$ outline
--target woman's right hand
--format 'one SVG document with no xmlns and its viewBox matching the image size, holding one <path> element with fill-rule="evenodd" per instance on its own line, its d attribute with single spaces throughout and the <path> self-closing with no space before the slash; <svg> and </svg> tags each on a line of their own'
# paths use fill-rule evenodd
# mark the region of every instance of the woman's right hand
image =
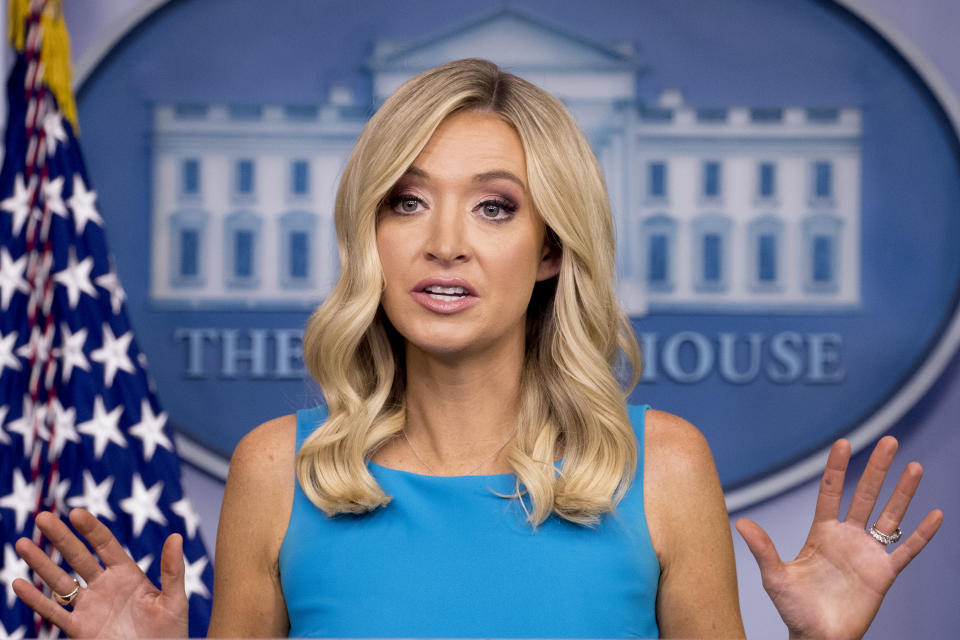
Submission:
<svg viewBox="0 0 960 640">
<path fill-rule="evenodd" d="M 98 555 L 93 555 L 59 518 L 46 511 L 36 517 L 36 525 L 85 583 L 70 604 L 72 611 L 46 596 L 26 580 L 19 579 L 13 582 L 14 592 L 38 614 L 73 638 L 156 638 L 188 636 L 188 603 L 185 591 L 182 539 L 177 533 L 169 536 L 164 544 L 161 556 L 161 590 L 157 589 L 123 548 L 107 527 L 86 510 L 74 509 L 69 515 L 70 521 Z M 22 538 L 16 542 L 16 551 L 55 593 L 66 595 L 72 592 L 76 585 L 72 576 L 62 569 L 28 538 Z"/>
</svg>

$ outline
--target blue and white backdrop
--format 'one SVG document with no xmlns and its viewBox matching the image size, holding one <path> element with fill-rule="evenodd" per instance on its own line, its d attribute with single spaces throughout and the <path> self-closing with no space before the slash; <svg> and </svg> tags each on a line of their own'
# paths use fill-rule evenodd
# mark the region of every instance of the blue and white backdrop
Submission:
<svg viewBox="0 0 960 640">
<path fill-rule="evenodd" d="M 306 317 L 338 277 L 331 211 L 336 181 L 354 140 L 374 108 L 408 76 L 447 60 L 486 57 L 561 97 L 583 127 L 605 171 L 618 229 L 618 290 L 645 348 L 646 370 L 633 398 L 678 413 L 697 424 L 710 440 L 731 509 L 768 525 L 784 556 L 799 549 L 812 511 L 815 487 L 810 481 L 832 439 L 846 435 L 861 449 L 887 431 L 902 437 L 905 452 L 926 462 L 928 478 L 908 526 L 933 505 L 945 507 L 948 520 L 939 538 L 894 589 L 870 636 L 939 635 L 958 626 L 954 514 L 960 513 L 953 459 L 960 447 L 954 428 L 958 286 L 960 282 L 960 175 L 957 47 L 935 42 L 960 22 L 960 11 L 948 1 L 924 0 L 908 10 L 893 0 L 847 3 L 789 0 L 649 0 L 645 2 L 299 2 L 125 0 L 112 3 L 64 3 L 74 38 L 81 136 L 140 344 L 150 361 L 162 402 L 180 431 L 180 451 L 196 468 L 188 474 L 211 539 L 229 452 L 245 432 L 267 419 L 320 401 L 303 370 L 300 336 Z M 747 632 L 767 636 L 779 629 L 744 546 L 737 544 Z"/>
</svg>

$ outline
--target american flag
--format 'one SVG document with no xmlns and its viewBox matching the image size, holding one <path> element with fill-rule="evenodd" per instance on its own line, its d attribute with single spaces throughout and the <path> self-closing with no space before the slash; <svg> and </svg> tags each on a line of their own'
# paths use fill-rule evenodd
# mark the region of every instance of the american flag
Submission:
<svg viewBox="0 0 960 640">
<path fill-rule="evenodd" d="M 105 523 L 155 584 L 159 584 L 159 552 L 166 536 L 177 531 L 183 534 L 191 636 L 205 636 L 211 608 L 212 568 L 198 530 L 198 516 L 180 486 L 180 468 L 170 427 L 153 391 L 144 356 L 136 344 L 125 306 L 125 296 L 107 247 L 104 226 L 71 122 L 75 110 L 69 90 L 68 52 L 54 49 L 68 46 L 62 16 L 52 0 L 10 0 L 24 7 L 23 28 L 14 36 L 17 59 L 8 81 L 9 110 L 5 138 L 5 155 L 0 182 L 0 504 L 0 638 L 53 634 L 13 593 L 12 583 L 18 576 L 44 586 L 14 551 L 14 541 L 23 535 L 45 545 L 33 522 L 40 509 L 65 514 L 73 507 L 84 507 Z"/>
</svg>

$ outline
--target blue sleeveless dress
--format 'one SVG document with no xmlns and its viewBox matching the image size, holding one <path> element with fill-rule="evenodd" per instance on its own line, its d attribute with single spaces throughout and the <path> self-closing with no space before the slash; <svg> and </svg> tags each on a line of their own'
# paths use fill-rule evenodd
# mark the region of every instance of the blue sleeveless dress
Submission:
<svg viewBox="0 0 960 640">
<path fill-rule="evenodd" d="M 296 485 L 292 513 L 279 556 L 280 578 L 291 626 L 290 637 L 606 638 L 659 636 L 654 612 L 660 571 L 644 516 L 642 484 L 644 407 L 629 407 L 637 438 L 639 455 L 636 478 L 614 515 L 604 517 L 598 527 L 583 527 L 552 516 L 535 530 L 527 523 L 519 501 L 496 496 L 514 491 L 514 474 L 448 477 L 430 476 L 392 469 L 368 462 L 372 474 L 392 500 L 387 506 L 366 514 L 329 517 L 311 503 Z M 297 448 L 327 416 L 322 408 L 297 413 Z"/>
</svg>

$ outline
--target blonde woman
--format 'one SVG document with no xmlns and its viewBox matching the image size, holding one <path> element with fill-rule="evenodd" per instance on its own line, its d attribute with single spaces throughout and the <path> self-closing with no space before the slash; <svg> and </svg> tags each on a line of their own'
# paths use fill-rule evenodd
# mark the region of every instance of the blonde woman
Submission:
<svg viewBox="0 0 960 640">
<path fill-rule="evenodd" d="M 307 324 L 305 356 L 327 406 L 267 422 L 246 436 L 233 454 L 217 542 L 213 636 L 436 637 L 742 637 L 731 536 L 719 482 L 707 444 L 694 427 L 678 417 L 624 402 L 641 368 L 637 344 L 613 293 L 613 229 L 600 169 L 583 136 L 556 98 L 482 60 L 463 60 L 425 72 L 399 88 L 365 127 L 343 175 L 335 207 L 342 273 L 336 288 Z M 759 525 L 743 520 L 737 525 L 760 564 L 765 586 L 795 637 L 858 637 L 864 633 L 896 575 L 936 532 L 943 515 L 935 510 L 890 554 L 884 547 L 902 519 L 923 471 L 910 463 L 870 533 L 864 532 L 897 443 L 885 437 L 870 458 L 845 521 L 837 517 L 850 444 L 838 441 L 829 457 L 808 542 L 796 561 L 783 563 Z M 187 625 L 180 540 L 173 535 L 163 547 L 163 590 L 154 589 L 106 529 L 88 513 L 77 510 L 70 517 L 105 566 L 51 513 L 37 521 L 85 583 L 65 609 L 22 580 L 13 585 L 21 598 L 71 636 L 185 636 Z M 71 593 L 75 581 L 25 539 L 16 548 L 57 594 Z"/>
</svg>

